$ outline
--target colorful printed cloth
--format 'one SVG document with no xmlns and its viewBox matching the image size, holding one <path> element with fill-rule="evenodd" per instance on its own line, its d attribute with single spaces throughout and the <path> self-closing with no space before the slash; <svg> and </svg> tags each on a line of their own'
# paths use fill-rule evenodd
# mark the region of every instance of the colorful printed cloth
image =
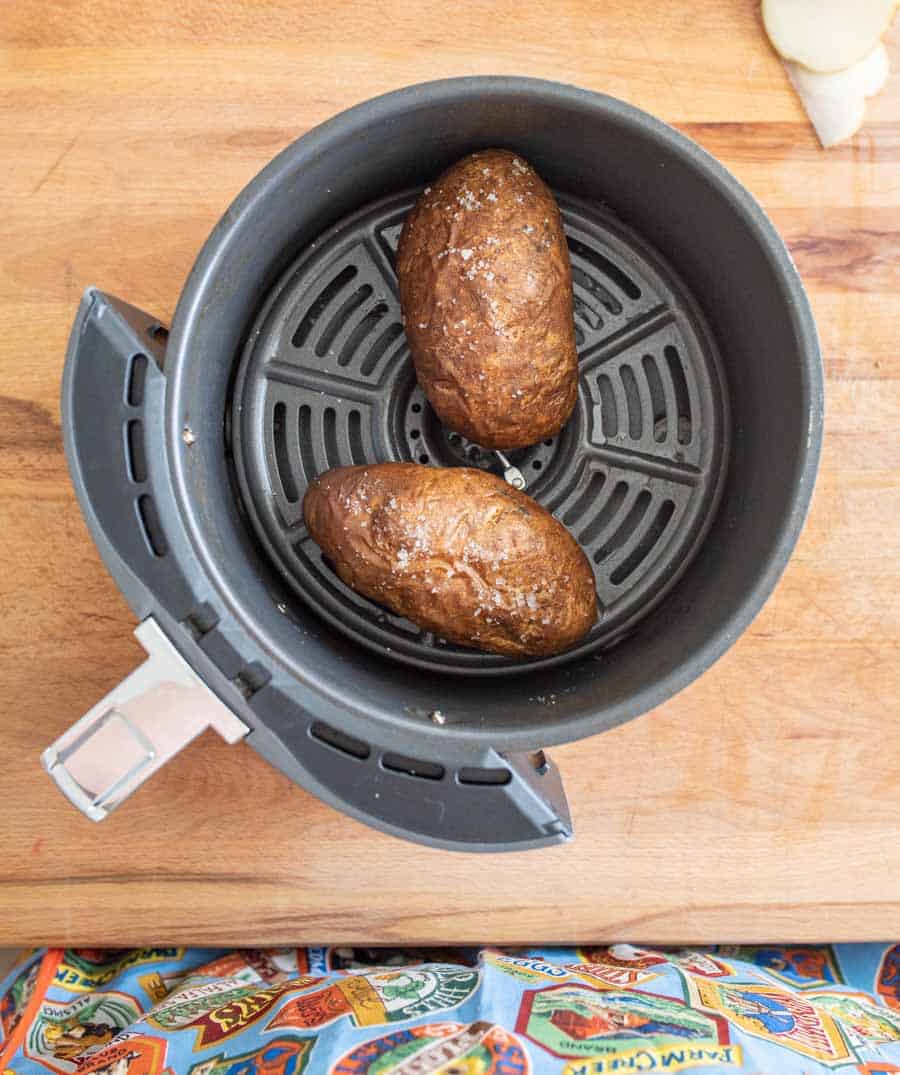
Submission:
<svg viewBox="0 0 900 1075">
<path fill-rule="evenodd" d="M 846 1072 L 882 1075 L 900 1072 L 900 945 L 768 946 L 719 946 L 701 949 L 650 950 L 624 944 L 596 948 L 533 950 L 374 950 L 323 948 L 225 951 L 183 948 L 40 950 L 26 954 L 0 984 L 0 1072 L 26 1075 L 286 1075 L 601 1075 L 612 1072 L 681 1072 L 776 1075 Z"/>
</svg>

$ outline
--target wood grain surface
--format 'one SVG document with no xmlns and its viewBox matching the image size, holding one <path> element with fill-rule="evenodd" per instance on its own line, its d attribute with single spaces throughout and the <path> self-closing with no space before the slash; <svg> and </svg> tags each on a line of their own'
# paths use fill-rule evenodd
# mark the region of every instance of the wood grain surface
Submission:
<svg viewBox="0 0 900 1075">
<path fill-rule="evenodd" d="M 656 942 L 894 938 L 900 935 L 900 120 L 900 76 L 869 107 L 866 127 L 847 145 L 822 153 L 761 30 L 754 0 L 702 4 L 651 0 L 565 0 L 543 5 L 480 2 L 172 3 L 50 1 L 2 5 L 0 62 L 0 603 L 0 943 L 536 942 L 621 939 Z M 710 672 L 666 706 L 603 736 L 553 751 L 565 774 L 578 837 L 570 846 L 507 856 L 476 857 L 425 849 L 381 835 L 328 809 L 265 764 L 248 746 L 228 747 L 210 734 L 190 747 L 103 825 L 92 825 L 67 804 L 38 767 L 39 752 L 141 660 L 130 613 L 95 553 L 68 482 L 61 446 L 58 394 L 66 338 L 83 288 L 93 283 L 167 320 L 201 242 L 232 198 L 275 153 L 313 125 L 372 95 L 423 79 L 476 73 L 517 73 L 560 80 L 617 95 L 672 122 L 720 158 L 762 202 L 793 251 L 817 317 L 827 373 L 827 435 L 811 519 L 778 591 L 746 635 Z M 900 69 L 900 38 L 894 30 L 893 64 Z"/>
</svg>

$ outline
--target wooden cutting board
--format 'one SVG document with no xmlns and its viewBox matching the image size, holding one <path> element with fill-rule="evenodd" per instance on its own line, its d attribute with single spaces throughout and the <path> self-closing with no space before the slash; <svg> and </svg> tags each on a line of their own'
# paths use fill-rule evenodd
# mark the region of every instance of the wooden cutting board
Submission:
<svg viewBox="0 0 900 1075">
<path fill-rule="evenodd" d="M 0 24 L 0 503 L 0 751 L 0 909 L 0 943 L 132 944 L 145 943 L 687 941 L 887 939 L 900 935 L 900 79 L 869 105 L 867 127 L 840 149 L 821 152 L 749 0 L 703 4 L 649 0 L 563 0 L 537 8 L 515 2 L 156 3 L 95 0 L 91 3 L 6 4 Z M 740 642 L 702 679 L 662 708 L 603 736 L 554 750 L 569 791 L 578 838 L 570 846 L 505 856 L 469 856 L 426 849 L 383 836 L 327 808 L 272 769 L 247 746 L 228 747 L 210 734 L 190 747 L 104 824 L 92 825 L 67 804 L 38 766 L 39 752 L 141 660 L 131 615 L 98 559 L 70 489 L 61 446 L 58 395 L 65 341 L 83 288 L 94 283 L 167 321 L 201 242 L 231 199 L 274 154 L 313 125 L 372 95 L 416 81 L 474 73 L 516 73 L 561 80 L 619 96 L 673 123 L 721 159 L 760 200 L 789 244 L 813 301 L 827 372 L 827 427 L 822 468 L 809 524 L 778 591 Z"/>
</svg>

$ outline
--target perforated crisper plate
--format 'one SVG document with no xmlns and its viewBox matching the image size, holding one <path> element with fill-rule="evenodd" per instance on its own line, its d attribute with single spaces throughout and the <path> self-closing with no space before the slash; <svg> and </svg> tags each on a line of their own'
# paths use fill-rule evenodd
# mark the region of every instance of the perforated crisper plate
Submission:
<svg viewBox="0 0 900 1075">
<path fill-rule="evenodd" d="M 663 260 L 605 210 L 559 195 L 572 259 L 580 380 L 579 404 L 558 437 L 508 455 L 524 474 L 528 492 L 556 515 L 579 540 L 592 565 L 605 615 L 578 647 L 554 658 L 521 662 L 451 645 L 349 590 L 338 578 L 304 528 L 301 503 L 309 481 L 332 466 L 400 460 L 503 470 L 495 454 L 477 447 L 441 426 L 417 384 L 401 322 L 393 259 L 402 223 L 418 192 L 410 191 L 373 204 L 339 224 L 306 249 L 273 290 L 250 332 L 233 390 L 232 449 L 244 503 L 257 536 L 298 597 L 339 630 L 384 656 L 433 671 L 490 674 L 533 670 L 615 645 L 665 595 L 696 552 L 713 514 L 726 465 L 727 410 L 721 366 L 712 338 L 695 303 Z"/>
</svg>

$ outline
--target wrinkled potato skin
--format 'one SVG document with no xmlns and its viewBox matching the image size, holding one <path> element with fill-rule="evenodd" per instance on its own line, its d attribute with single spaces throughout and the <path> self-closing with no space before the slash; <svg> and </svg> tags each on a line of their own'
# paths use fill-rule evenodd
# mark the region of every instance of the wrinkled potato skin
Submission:
<svg viewBox="0 0 900 1075">
<path fill-rule="evenodd" d="M 505 150 L 491 149 L 472 154 L 450 168 L 421 196 L 404 223 L 397 254 L 397 268 L 406 332 L 419 382 L 443 424 L 483 446 L 508 449 L 532 445 L 559 432 L 576 404 L 578 381 L 571 265 L 559 210 L 552 193 L 526 161 Z"/>
<path fill-rule="evenodd" d="M 304 514 L 309 533 L 334 564 L 341 579 L 353 589 L 451 642 L 513 657 L 542 656 L 566 650 L 588 632 L 596 620 L 597 608 L 593 574 L 582 549 L 565 528 L 545 509 L 492 474 L 469 468 L 435 468 L 407 462 L 334 468 L 311 483 L 304 500 Z"/>
</svg>

